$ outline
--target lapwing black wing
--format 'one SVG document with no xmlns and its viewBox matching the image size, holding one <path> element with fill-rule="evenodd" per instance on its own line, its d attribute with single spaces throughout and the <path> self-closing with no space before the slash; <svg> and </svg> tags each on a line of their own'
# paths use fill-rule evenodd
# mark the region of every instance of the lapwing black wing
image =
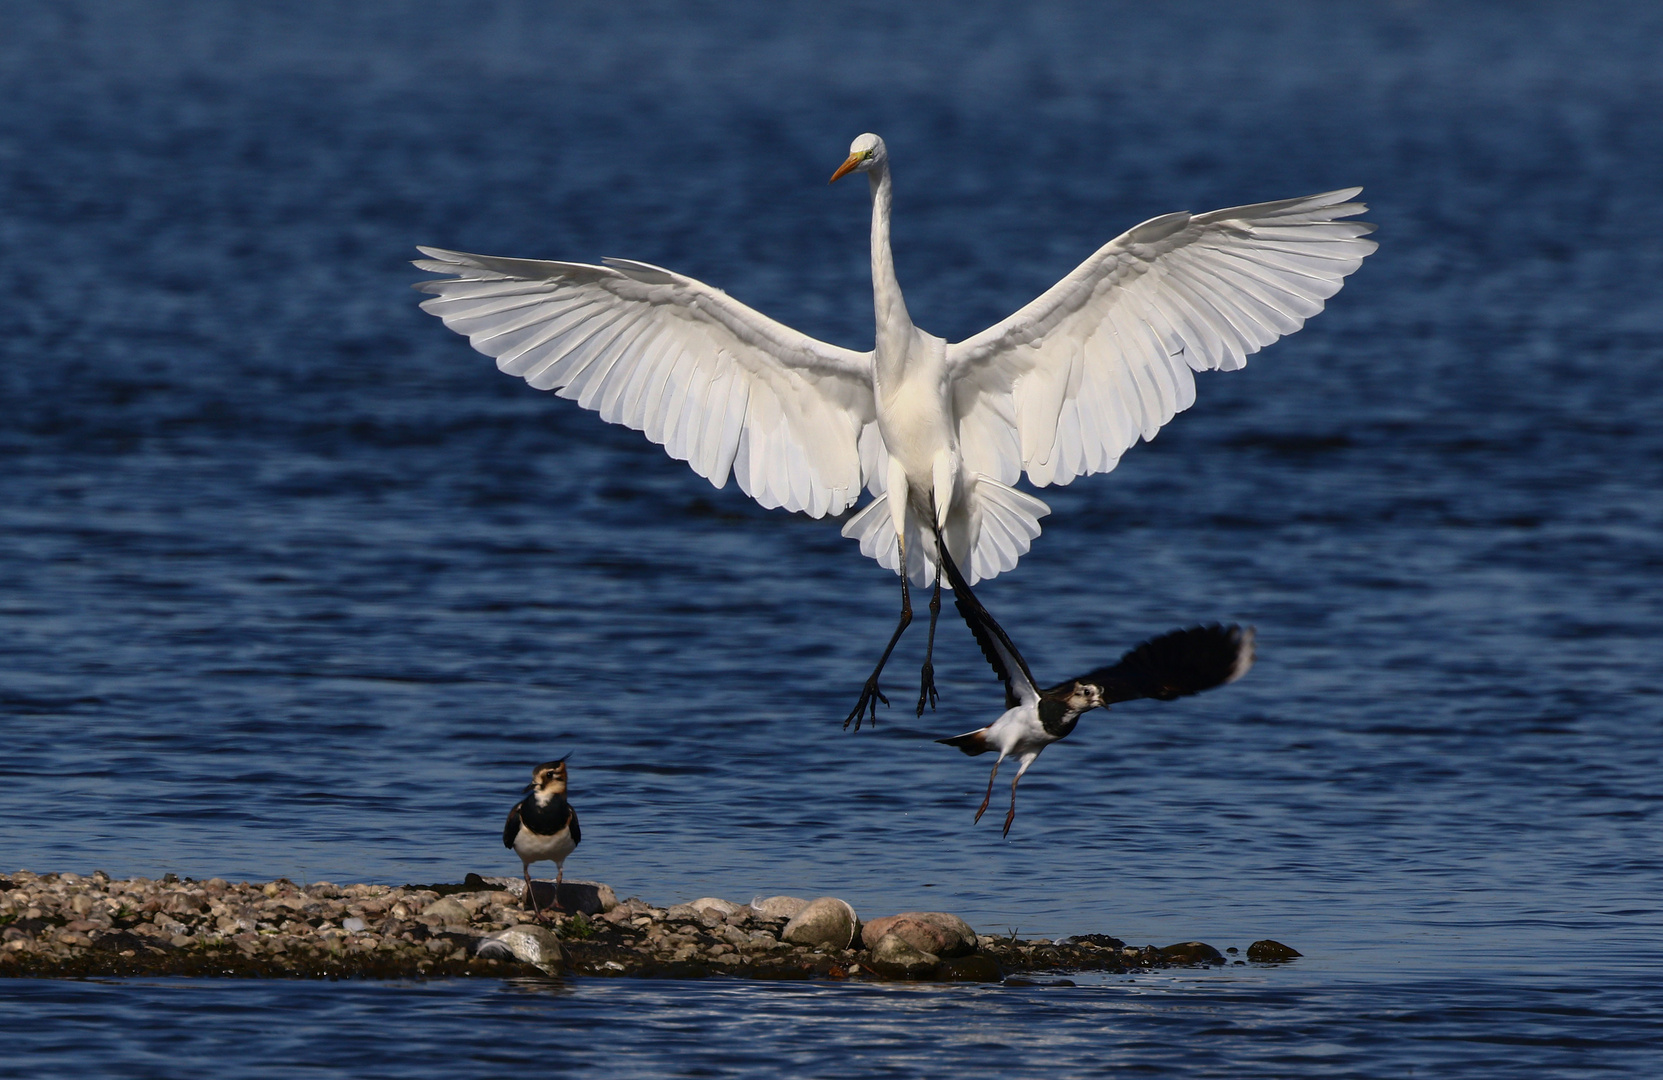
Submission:
<svg viewBox="0 0 1663 1080">
<path fill-rule="evenodd" d="M 970 755 L 998 751 L 986 792 L 973 820 L 978 821 L 988 806 L 999 767 L 1007 757 L 1015 757 L 1021 765 L 1011 784 L 1011 802 L 1002 833 L 1007 836 L 1014 818 L 1017 783 L 1045 747 L 1069 735 L 1085 711 L 1145 697 L 1164 701 L 1194 694 L 1240 679 L 1254 661 L 1254 629 L 1237 625 L 1211 624 L 1173 631 L 1141 643 L 1115 663 L 1046 689 L 1039 689 L 1027 665 L 1007 635 L 968 590 L 959 590 L 959 573 L 944 545 L 938 545 L 938 557 L 954 590 L 955 604 L 1006 689 L 1006 712 L 992 724 L 960 736 L 937 740 Z"/>
<path fill-rule="evenodd" d="M 578 816 L 567 800 L 568 780 L 566 757 L 535 766 L 533 782 L 525 788 L 526 797 L 515 804 L 508 814 L 503 835 L 504 846 L 512 849 L 521 857 L 527 897 L 537 918 L 543 918 L 529 875 L 529 866 L 535 861 L 553 861 L 558 865 L 554 907 L 559 909 L 559 887 L 563 879 L 563 863 L 581 840 Z"/>
</svg>

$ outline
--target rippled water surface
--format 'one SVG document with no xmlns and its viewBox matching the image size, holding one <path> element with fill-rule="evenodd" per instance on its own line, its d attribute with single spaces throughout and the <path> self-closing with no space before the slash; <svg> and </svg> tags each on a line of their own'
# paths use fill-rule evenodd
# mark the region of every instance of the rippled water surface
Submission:
<svg viewBox="0 0 1663 1080">
<path fill-rule="evenodd" d="M 323 984 L 140 981 L 0 984 L 1 1075 L 269 1075 L 443 1075 L 586 1067 L 605 1075 L 945 1075 L 992 1067 L 1013 1075 L 1651 1075 L 1663 1044 L 1663 672 L 1658 646 L 1663 560 L 1663 201 L 1663 16 L 1637 4 L 726 5 L 157 3 L 0 5 L 0 869 L 404 883 L 516 870 L 499 825 L 534 762 L 569 751 L 585 840 L 567 870 L 653 900 L 837 893 L 868 917 L 916 907 L 954 910 L 986 932 L 1109 932 L 1135 942 L 1285 940 L 1306 955 L 1292 966 L 1077 980 L 1078 987 L 955 988 L 650 982 Z M 826 522 L 760 510 L 733 487 L 718 492 L 640 437 L 508 378 L 414 306 L 414 244 L 587 261 L 614 254 L 674 266 L 816 336 L 861 349 L 872 340 L 864 189 L 824 181 L 862 130 L 882 132 L 895 162 L 897 267 L 916 321 L 956 340 L 1015 310 L 1115 233 L 1147 217 L 1363 183 L 1382 246 L 1322 316 L 1236 373 L 1200 377 L 1197 404 L 1110 473 L 1044 492 L 1055 513 L 1019 569 L 980 588 L 1044 678 L 1065 678 L 1171 626 L 1224 618 L 1258 626 L 1261 662 L 1245 681 L 1201 698 L 1097 713 L 1029 773 L 1012 837 L 970 821 L 986 769 L 933 742 L 996 716 L 1000 694 L 961 626 L 944 624 L 937 657 L 942 709 L 915 721 L 907 707 L 923 634 L 903 644 L 876 733 L 838 726 L 894 619 L 895 582 Z"/>
</svg>

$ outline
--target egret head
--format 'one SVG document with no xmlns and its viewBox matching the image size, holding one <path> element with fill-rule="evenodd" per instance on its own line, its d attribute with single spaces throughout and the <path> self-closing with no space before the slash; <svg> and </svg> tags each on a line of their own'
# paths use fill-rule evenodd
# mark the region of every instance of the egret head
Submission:
<svg viewBox="0 0 1663 1080">
<path fill-rule="evenodd" d="M 830 182 L 834 182 L 850 172 L 869 172 L 886 164 L 887 158 L 885 145 L 882 139 L 874 134 L 866 133 L 857 137 L 851 144 L 849 156 L 832 176 Z"/>
</svg>

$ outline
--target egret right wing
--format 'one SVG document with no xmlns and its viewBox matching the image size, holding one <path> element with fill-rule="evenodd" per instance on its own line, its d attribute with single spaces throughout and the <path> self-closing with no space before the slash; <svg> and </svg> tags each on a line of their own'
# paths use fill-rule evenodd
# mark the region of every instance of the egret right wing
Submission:
<svg viewBox="0 0 1663 1080">
<path fill-rule="evenodd" d="M 875 420 L 870 356 L 824 343 L 774 321 L 702 282 L 645 263 L 608 259 L 605 266 L 490 257 L 425 247 L 418 268 L 455 276 L 415 285 L 435 296 L 420 305 L 496 361 L 500 369 L 597 412 L 604 420 L 635 428 L 720 488 L 731 473 L 745 492 L 767 508 L 780 507 L 818 517 L 842 512 L 856 501 L 863 486 L 860 436 Z"/>
<path fill-rule="evenodd" d="M 1024 659 L 1001 627 L 975 596 L 950 554 L 944 551 L 943 567 L 954 597 L 954 603 L 988 661 L 1006 688 L 1006 709 L 1037 703 L 1039 695 L 1035 681 Z"/>
<path fill-rule="evenodd" d="M 1104 245 L 1058 283 L 1006 320 L 946 350 L 968 466 L 1011 485 L 1022 471 L 1034 485 L 1066 484 L 1079 475 L 1109 471 L 1139 438 L 1150 440 L 1173 415 L 1194 403 L 1194 371 L 1241 368 L 1250 354 L 1303 326 L 1377 245 L 1366 237 L 1374 225 L 1344 219 L 1365 211 L 1354 187 L 1293 199 L 1228 208 L 1203 214 L 1172 213 L 1149 220 Z"/>
</svg>

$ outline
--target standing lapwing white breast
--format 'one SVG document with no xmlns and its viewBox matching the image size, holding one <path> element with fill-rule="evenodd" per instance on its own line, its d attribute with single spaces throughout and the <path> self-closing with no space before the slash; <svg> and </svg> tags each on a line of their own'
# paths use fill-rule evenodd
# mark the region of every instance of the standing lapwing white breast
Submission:
<svg viewBox="0 0 1663 1080">
<path fill-rule="evenodd" d="M 565 797 L 568 787 L 567 767 L 564 758 L 535 766 L 533 782 L 525 788 L 526 797 L 516 803 L 508 814 L 503 835 L 504 846 L 513 849 L 522 861 L 527 895 L 536 913 L 541 915 L 529 875 L 529 866 L 536 861 L 554 861 L 557 866 L 556 896 L 554 907 L 559 908 L 559 886 L 563 879 L 563 863 L 581 840 L 578 816 Z"/>
<path fill-rule="evenodd" d="M 1140 698 L 1169 700 L 1194 694 L 1240 679 L 1254 662 L 1254 629 L 1214 624 L 1172 631 L 1141 643 L 1114 663 L 1044 690 L 1040 689 L 1015 645 L 969 592 L 957 589 L 958 571 L 948 554 L 943 560 L 955 596 L 955 603 L 1006 688 L 1006 711 L 992 724 L 955 737 L 937 740 L 973 756 L 996 750 L 998 757 L 990 774 L 987 792 L 973 819 L 978 821 L 988 806 L 999 767 L 1007 757 L 1016 757 L 1021 764 L 1011 786 L 1011 804 L 1004 823 L 1005 836 L 1014 820 L 1017 783 L 1045 747 L 1068 736 L 1086 711 Z"/>
</svg>

